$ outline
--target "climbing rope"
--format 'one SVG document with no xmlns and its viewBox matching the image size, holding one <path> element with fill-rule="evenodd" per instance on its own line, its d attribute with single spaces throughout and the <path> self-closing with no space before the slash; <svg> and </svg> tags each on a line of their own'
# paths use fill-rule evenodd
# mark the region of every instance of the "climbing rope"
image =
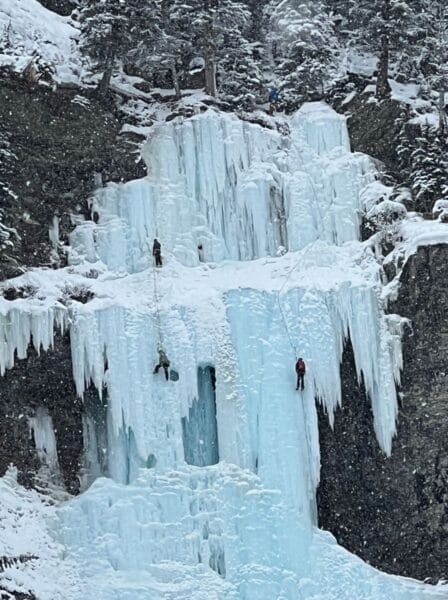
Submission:
<svg viewBox="0 0 448 600">
<path fill-rule="evenodd" d="M 153 279 L 154 299 L 156 310 L 156 326 L 158 334 L 159 339 L 158 348 L 163 348 L 163 338 L 161 322 L 160 306 L 158 289 L 157 284 L 157 268 L 155 264 L 155 257 L 153 257 Z M 149 241 L 148 242 L 149 249 L 152 253 L 151 245 Z"/>
<path fill-rule="evenodd" d="M 294 352 L 295 358 L 298 358 L 297 347 L 294 342 L 289 329 L 287 320 L 286 315 L 281 302 L 281 297 L 282 293 L 292 274 L 295 270 L 300 264 L 299 260 L 290 270 L 278 293 L 277 298 L 279 309 L 284 325 L 286 331 L 289 339 L 290 344 Z"/>
</svg>

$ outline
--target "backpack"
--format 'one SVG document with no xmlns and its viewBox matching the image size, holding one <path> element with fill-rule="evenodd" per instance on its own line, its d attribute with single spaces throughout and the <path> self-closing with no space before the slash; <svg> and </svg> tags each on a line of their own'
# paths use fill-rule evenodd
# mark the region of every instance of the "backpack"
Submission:
<svg viewBox="0 0 448 600">
<path fill-rule="evenodd" d="M 305 373 L 306 369 L 305 362 L 302 360 L 298 360 L 296 364 L 296 371 L 299 373 Z"/>
</svg>

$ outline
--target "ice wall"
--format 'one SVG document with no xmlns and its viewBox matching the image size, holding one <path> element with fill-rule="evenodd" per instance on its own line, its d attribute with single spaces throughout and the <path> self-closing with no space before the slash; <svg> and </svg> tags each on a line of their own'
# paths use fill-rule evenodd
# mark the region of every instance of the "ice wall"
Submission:
<svg viewBox="0 0 448 600">
<path fill-rule="evenodd" d="M 288 274 L 290 260 L 276 259 L 269 268 L 261 263 L 240 272 L 240 281 L 247 281 L 251 269 L 256 289 L 264 284 L 256 275 L 256 268 L 268 278 L 277 275 L 274 290 L 246 289 L 227 290 L 226 280 L 234 274 L 233 266 L 204 272 L 197 281 L 188 282 L 189 269 L 178 272 L 179 284 L 175 285 L 168 272 L 159 280 L 160 313 L 149 305 L 145 308 L 143 300 L 151 291 L 151 276 L 135 281 L 135 294 L 143 301 L 139 309 L 117 305 L 107 306 L 99 299 L 79 308 L 71 316 L 71 337 L 74 374 L 77 390 L 81 396 L 92 381 L 99 391 L 106 385 L 108 400 L 109 473 L 121 482 L 132 481 L 140 467 L 156 460 L 160 468 L 176 467 L 184 461 L 182 418 L 188 418 L 202 391 L 198 388 L 197 365 L 215 364 L 217 425 L 220 459 L 257 471 L 263 468 L 263 456 L 273 457 L 269 445 L 272 441 L 280 457 L 283 444 L 296 449 L 300 464 L 305 464 L 303 475 L 308 500 L 313 497 L 319 469 L 319 454 L 314 405 L 315 395 L 324 403 L 331 419 L 336 406 L 341 402 L 340 365 L 344 339 L 350 334 L 355 352 L 356 365 L 372 401 L 375 427 L 379 443 L 386 452 L 390 451 L 396 416 L 395 365 L 400 359 L 399 331 L 391 329 L 381 310 L 378 275 L 370 253 L 361 266 L 346 265 L 345 281 L 339 279 L 336 289 L 326 278 L 335 261 L 331 247 L 321 245 L 318 259 L 309 261 L 301 256 L 302 270 L 293 273 L 280 295 L 279 289 Z M 300 414 L 291 430 L 289 409 L 297 404 L 293 366 L 297 351 L 305 356 L 308 364 L 306 415 Z M 179 383 L 166 382 L 162 374 L 152 375 L 157 359 L 156 347 L 160 342 L 159 321 L 164 333 L 164 346 L 173 367 L 180 375 Z M 305 448 L 299 441 L 284 442 L 287 431 L 293 438 L 301 427 L 309 443 Z M 278 417 L 282 418 L 274 438 L 267 432 Z M 270 465 L 269 473 L 280 478 L 282 470 Z M 195 292 L 187 296 L 183 287 L 184 283 Z M 297 481 L 296 473 L 286 474 L 283 484 L 290 476 Z M 314 275 L 316 282 L 302 283 Z"/>
<path fill-rule="evenodd" d="M 360 189 L 375 177 L 371 161 L 364 155 L 350 153 L 345 120 L 322 103 L 305 105 L 288 123 L 289 135 L 283 134 L 211 110 L 194 118 L 162 124 L 154 129 L 144 151 L 149 177 L 122 185 L 111 185 L 99 192 L 93 203 L 93 209 L 98 215 L 98 227 L 87 222 L 72 235 L 72 261 L 101 259 L 110 270 L 129 272 L 141 271 L 152 264 L 151 251 L 153 237 L 158 236 L 163 242 L 163 252 L 192 267 L 199 263 L 198 246 L 202 246 L 201 259 L 206 262 L 219 262 L 223 260 L 248 260 L 265 256 L 275 256 L 282 248 L 297 250 L 318 239 L 340 244 L 358 237 L 360 218 Z"/>
<path fill-rule="evenodd" d="M 270 600 L 291 590 L 285 597 L 299 600 L 296 573 L 310 567 L 306 538 L 298 521 L 293 519 L 292 511 L 283 505 L 279 491 L 264 489 L 256 476 L 224 463 L 221 467 L 183 468 L 167 473 L 145 472 L 131 485 L 126 487 L 99 479 L 86 494 L 72 503 L 62 517 L 66 544 L 83 565 L 94 562 L 99 554 L 106 564 L 105 579 L 111 578 L 112 586 L 105 581 L 93 588 L 93 581 L 86 597 L 112 598 L 117 572 L 148 572 L 146 592 L 137 597 L 154 600 L 161 598 L 197 598 L 199 576 L 194 583 L 190 581 L 185 570 L 183 590 L 175 587 L 175 579 L 170 586 L 172 595 L 157 582 L 156 565 L 169 564 L 173 570 L 179 565 L 209 573 L 208 590 L 211 598 L 228 598 Z"/>
<path fill-rule="evenodd" d="M 97 476 L 108 475 L 61 511 L 56 529 L 81 570 L 81 599 L 147 599 L 324 600 L 391 600 L 432 598 L 433 591 L 380 575 L 338 548 L 331 539 L 315 531 L 315 495 L 320 463 L 315 398 L 324 403 L 330 419 L 341 400 L 340 363 L 345 338 L 351 337 L 357 370 L 371 398 L 378 443 L 390 453 L 397 408 L 395 388 L 401 362 L 400 320 L 383 315 L 380 269 L 368 244 L 357 243 L 361 188 L 375 176 L 366 156 L 350 154 L 344 119 L 320 103 L 305 106 L 285 124 L 290 132 L 282 134 L 211 111 L 193 118 L 159 125 L 144 151 L 150 174 L 145 179 L 106 188 L 93 200 L 99 223 L 85 222 L 74 230 L 72 262 L 80 265 L 60 273 L 29 274 L 37 288 L 45 281 L 47 300 L 0 302 L 0 370 L 12 367 L 16 355 L 23 358 L 31 339 L 36 348 L 50 348 L 55 326 L 70 327 L 74 381 L 81 397 L 92 383 L 103 398 L 93 407 L 87 397 L 84 437 L 86 441 L 86 486 Z M 207 443 L 212 441 L 211 412 L 197 410 L 197 400 L 210 401 L 212 391 L 197 374 L 208 364 L 215 367 L 216 434 L 220 464 L 201 468 L 186 465 L 186 459 L 203 430 Z M 95 299 L 84 305 L 74 302 L 67 310 L 50 303 L 52 277 L 55 301 L 64 285 L 74 283 L 94 263 L 99 278 L 87 280 Z M 152 373 L 161 343 L 180 377 L 177 383 Z M 150 269 L 150 245 L 155 234 L 162 240 L 166 260 L 163 270 Z M 294 362 L 299 352 L 308 364 L 305 392 L 295 392 Z M 331 556 L 344 571 L 344 578 L 331 568 Z M 191 431 L 184 428 L 187 418 L 192 419 Z M 198 243 L 205 263 L 199 265 Z"/>
</svg>

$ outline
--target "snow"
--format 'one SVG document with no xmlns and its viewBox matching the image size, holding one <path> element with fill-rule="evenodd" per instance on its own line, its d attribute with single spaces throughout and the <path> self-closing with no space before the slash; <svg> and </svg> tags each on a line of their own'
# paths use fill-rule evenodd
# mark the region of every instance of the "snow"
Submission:
<svg viewBox="0 0 448 600">
<path fill-rule="evenodd" d="M 415 101 L 418 99 L 420 91 L 420 85 L 411 83 L 399 83 L 390 78 L 389 83 L 391 87 L 392 94 L 391 98 L 409 104 L 415 104 Z"/>
<path fill-rule="evenodd" d="M 438 199 L 434 204 L 432 211 L 434 215 L 437 215 L 442 213 L 445 214 L 448 210 L 448 200 L 444 199 Z"/>
<path fill-rule="evenodd" d="M 374 73 L 377 68 L 378 59 L 377 56 L 370 54 L 362 53 L 357 50 L 355 51 L 349 48 L 347 56 L 347 72 L 358 74 L 367 77 L 371 77 Z"/>
<path fill-rule="evenodd" d="M 345 338 L 351 337 L 358 376 L 362 377 L 371 400 L 378 444 L 390 454 L 397 410 L 395 383 L 400 380 L 402 319 L 385 313 L 380 269 L 369 242 L 357 242 L 365 189 L 372 207 L 383 197 L 384 188 L 372 186 L 376 174 L 368 157 L 350 152 L 345 120 L 322 103 L 307 104 L 287 122 L 282 134 L 213 111 L 157 126 L 144 151 L 149 177 L 99 191 L 92 205 L 99 222 L 83 221 L 72 234 L 72 266 L 59 270 L 33 270 L 16 279 L 14 284 L 34 287 L 34 297 L 10 302 L 0 298 L 0 372 L 25 356 L 30 342 L 39 350 L 50 349 L 56 327 L 70 330 L 74 382 L 80 396 L 92 382 L 103 397 L 101 405 L 87 406 L 84 426 L 86 486 L 99 476 L 87 491 L 58 509 L 57 520 L 50 520 L 56 541 L 65 548 L 64 567 L 79 577 L 79 586 L 71 591 L 74 599 L 141 599 L 330 600 L 380 600 L 442 598 L 446 591 L 377 572 L 337 546 L 332 536 L 316 530 L 315 493 L 319 478 L 320 459 L 315 397 L 325 406 L 330 422 L 341 399 L 340 364 Z M 161 343 L 180 379 L 175 383 L 152 373 Z M 295 392 L 294 362 L 299 352 L 308 365 L 305 392 Z M 162 239 L 164 268 L 152 268 L 150 251 L 153 236 Z M 67 289 L 89 289 L 94 298 L 85 304 L 67 300 Z M 49 444 L 48 422 L 42 417 L 37 427 L 40 448 Z M 200 379 L 206 367 L 215 368 L 216 388 Z M 218 453 L 203 454 L 202 445 L 218 442 Z M 185 458 L 205 466 L 187 465 Z M 198 401 L 208 408 L 196 411 Z M 198 243 L 204 244 L 200 262 Z"/>
<path fill-rule="evenodd" d="M 64 546 L 55 541 L 49 529 L 49 522 L 57 517 L 56 507 L 50 503 L 48 498 L 32 490 L 26 490 L 18 484 L 16 470 L 11 468 L 4 477 L 0 478 L 0 558 L 9 557 L 14 559 L 10 565 L 0 569 L 0 586 L 3 594 L 7 590 L 12 594 L 11 598 L 16 598 L 18 593 L 34 593 L 39 600 L 74 600 L 79 592 L 76 570 L 72 562 L 63 558 Z M 34 558 L 21 562 L 20 556 Z"/>
<path fill-rule="evenodd" d="M 410 123 L 426 127 L 438 128 L 439 124 L 439 116 L 437 112 L 426 112 L 424 113 L 412 118 L 410 121 Z"/>
<path fill-rule="evenodd" d="M 10 65 L 16 70 L 22 70 L 34 56 L 40 57 L 42 63 L 55 68 L 55 80 L 62 82 L 79 82 L 82 69 L 81 60 L 77 51 L 76 42 L 79 33 L 72 24 L 69 18 L 62 17 L 45 8 L 36 0 L 0 0 L 0 31 L 3 38 L 9 39 L 7 52 L 0 54 L 0 65 Z"/>
<path fill-rule="evenodd" d="M 420 97 L 420 87 L 418 84 L 410 83 L 406 84 L 400 83 L 390 78 L 388 79 L 391 89 L 391 99 L 401 103 L 406 104 L 414 111 L 419 112 L 424 112 L 422 116 L 412 117 L 411 122 L 423 124 L 425 123 L 425 118 L 431 118 L 427 111 L 431 109 L 431 102 Z M 373 95 L 375 92 L 376 87 L 373 83 L 365 87 L 363 93 L 372 95 L 369 99 L 370 102 L 377 102 Z"/>
<path fill-rule="evenodd" d="M 419 247 L 448 243 L 448 224 L 435 220 L 427 220 L 416 214 L 411 213 L 409 218 L 400 223 L 399 232 L 403 240 L 385 260 L 388 262 L 393 262 L 397 263 L 400 259 L 402 266 L 410 256 L 416 253 Z"/>
</svg>

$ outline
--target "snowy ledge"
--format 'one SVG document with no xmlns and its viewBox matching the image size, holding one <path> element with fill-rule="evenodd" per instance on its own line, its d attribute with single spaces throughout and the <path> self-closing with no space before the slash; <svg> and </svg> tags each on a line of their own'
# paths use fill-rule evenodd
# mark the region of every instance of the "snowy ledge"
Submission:
<svg viewBox="0 0 448 600">
<path fill-rule="evenodd" d="M 442 244 L 448 244 L 448 224 L 435 220 L 427 220 L 415 213 L 409 213 L 407 218 L 402 221 L 399 226 L 399 233 L 402 238 L 401 242 L 397 244 L 393 251 L 385 258 L 384 265 L 391 263 L 398 267 L 400 272 L 409 258 L 417 252 L 420 247 Z"/>
</svg>

